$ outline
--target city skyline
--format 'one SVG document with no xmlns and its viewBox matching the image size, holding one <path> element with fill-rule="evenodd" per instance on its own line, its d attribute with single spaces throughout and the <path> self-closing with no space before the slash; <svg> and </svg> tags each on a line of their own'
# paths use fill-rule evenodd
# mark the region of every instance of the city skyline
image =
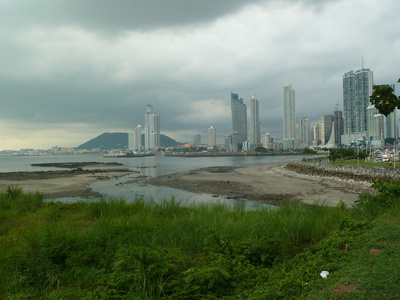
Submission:
<svg viewBox="0 0 400 300">
<path fill-rule="evenodd" d="M 349 70 L 360 70 L 364 65 L 374 70 L 374 84 L 394 84 L 399 77 L 400 49 L 398 30 L 400 21 L 396 14 L 400 7 L 399 1 L 386 0 L 382 2 L 351 0 L 313 1 L 285 0 L 285 5 L 276 0 L 228 0 L 198 2 L 173 0 L 160 2 L 155 6 L 148 2 L 134 0 L 115 3 L 103 0 L 93 1 L 63 0 L 51 2 L 41 0 L 3 1 L 0 5 L 0 40 L 2 47 L 2 67 L 0 71 L 0 150 L 25 148 L 48 149 L 56 145 L 75 147 L 104 132 L 129 132 L 138 124 L 143 124 L 143 107 L 150 103 L 162 117 L 162 133 L 181 142 L 192 141 L 196 132 L 205 136 L 211 123 L 217 130 L 217 143 L 224 143 L 224 137 L 231 134 L 230 90 L 238 92 L 248 107 L 251 96 L 256 94 L 260 107 L 261 135 L 269 131 L 272 137 L 283 137 L 281 97 L 282 86 L 291 82 L 296 92 L 296 116 L 310 118 L 310 123 L 315 124 L 323 114 L 331 114 L 338 103 L 343 112 L 342 75 Z"/>
</svg>

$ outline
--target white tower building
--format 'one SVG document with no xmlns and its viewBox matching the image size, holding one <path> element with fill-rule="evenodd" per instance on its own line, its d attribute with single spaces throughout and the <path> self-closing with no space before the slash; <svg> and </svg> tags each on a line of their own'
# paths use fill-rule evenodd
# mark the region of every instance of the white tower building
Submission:
<svg viewBox="0 0 400 300">
<path fill-rule="evenodd" d="M 208 146 L 211 147 L 215 147 L 217 145 L 216 140 L 216 127 L 215 129 L 212 125 L 208 130 Z"/>
<path fill-rule="evenodd" d="M 295 140 L 296 136 L 296 127 L 295 104 L 295 92 L 292 88 L 292 84 L 288 84 L 283 87 L 283 139 L 286 140 L 290 139 Z"/>
<path fill-rule="evenodd" d="M 147 105 L 146 109 L 145 120 L 145 129 L 144 127 L 145 135 L 145 150 L 150 150 L 154 151 L 158 149 L 160 146 L 160 119 L 158 115 L 153 112 L 153 108 L 152 105 Z"/>
<path fill-rule="evenodd" d="M 251 146 L 258 144 L 261 142 L 261 132 L 259 118 L 259 102 L 256 97 L 257 96 L 252 96 L 252 98 L 250 101 L 250 135 L 249 139 Z"/>
</svg>

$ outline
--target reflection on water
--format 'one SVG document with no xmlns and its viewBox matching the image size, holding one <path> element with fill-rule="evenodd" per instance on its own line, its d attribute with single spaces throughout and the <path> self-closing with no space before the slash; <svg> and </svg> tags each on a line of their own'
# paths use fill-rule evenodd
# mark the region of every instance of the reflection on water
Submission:
<svg viewBox="0 0 400 300">
<path fill-rule="evenodd" d="M 121 198 L 127 201 L 133 201 L 137 198 L 140 198 L 154 201 L 156 203 L 162 203 L 163 201 L 173 199 L 181 202 L 182 205 L 187 206 L 191 206 L 197 204 L 206 204 L 215 203 L 224 204 L 233 207 L 243 207 L 246 209 L 254 209 L 260 207 L 270 206 L 261 202 L 249 201 L 245 199 L 226 199 L 225 197 L 202 193 L 202 194 L 161 186 L 148 185 L 144 183 L 144 178 L 139 174 L 131 174 L 120 178 L 96 182 L 90 185 L 93 191 L 100 193 L 105 196 L 119 199 Z"/>
<path fill-rule="evenodd" d="M 203 193 L 199 194 L 163 186 L 155 186 L 146 184 L 144 179 L 177 172 L 209 167 L 233 166 L 234 167 L 246 167 L 281 163 L 301 159 L 302 157 L 296 156 L 242 157 L 208 157 L 190 158 L 168 157 L 159 157 L 155 156 L 137 160 L 124 158 L 122 162 L 130 169 L 136 172 L 120 178 L 97 182 L 90 185 L 93 190 L 108 197 L 121 198 L 131 201 L 137 198 L 141 198 L 155 201 L 157 203 L 174 198 L 176 200 L 180 201 L 185 205 L 189 205 L 203 203 L 222 203 L 234 207 L 239 206 L 243 206 L 247 209 L 253 209 L 262 206 L 270 206 L 260 202 L 243 199 L 227 199 L 222 196 L 217 196 Z"/>
<path fill-rule="evenodd" d="M 222 197 L 215 197 L 209 194 L 197 194 L 167 187 L 163 187 L 148 185 L 144 184 L 144 179 L 177 172 L 210 167 L 219 167 L 223 166 L 238 167 L 246 167 L 284 163 L 292 161 L 297 161 L 302 159 L 303 155 L 277 156 L 238 156 L 216 157 L 196 157 L 192 158 L 155 156 L 122 158 L 106 158 L 96 155 L 70 155 L 58 156 L 29 157 L 1 157 L 1 172 L 50 170 L 50 168 L 44 168 L 32 167 L 29 165 L 33 163 L 70 162 L 116 162 L 124 164 L 120 168 L 126 168 L 135 172 L 120 178 L 101 181 L 93 183 L 90 186 L 94 191 L 108 197 L 125 198 L 128 202 L 138 197 L 141 198 L 151 200 L 158 202 L 174 198 L 181 201 L 187 205 L 195 203 L 223 203 L 234 206 L 243 205 L 247 208 L 254 208 L 264 204 L 254 201 L 248 201 L 244 199 L 226 199 Z M 76 201 L 75 197 L 61 200 L 65 201 Z"/>
</svg>

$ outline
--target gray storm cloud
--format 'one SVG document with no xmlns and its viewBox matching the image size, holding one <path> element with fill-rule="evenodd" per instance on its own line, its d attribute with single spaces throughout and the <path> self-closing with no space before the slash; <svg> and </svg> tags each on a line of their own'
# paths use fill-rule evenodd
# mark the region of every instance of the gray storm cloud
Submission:
<svg viewBox="0 0 400 300">
<path fill-rule="evenodd" d="M 0 134 L 0 140 L 7 141 L 0 148 L 22 147 L 24 132 L 33 128 L 39 133 L 52 127 L 52 131 L 37 135 L 44 145 L 63 144 L 62 135 L 67 129 L 80 127 L 68 141 L 69 146 L 75 146 L 104 131 L 120 130 L 126 131 L 143 122 L 146 104 L 152 104 L 161 118 L 161 129 L 180 141 L 191 141 L 194 133 L 206 134 L 208 126 L 212 125 L 217 128 L 219 142 L 231 131 L 230 108 L 230 92 L 236 92 L 248 103 L 253 94 L 259 99 L 262 134 L 268 131 L 279 138 L 282 130 L 281 102 L 283 85 L 291 82 L 296 92 L 296 118 L 309 117 L 314 124 L 323 114 L 332 114 L 337 104 L 342 105 L 342 75 L 351 69 L 360 69 L 362 55 L 366 66 L 373 70 L 376 83 L 393 83 L 400 77 L 398 72 L 400 44 L 397 30 L 400 26 L 396 13 L 400 7 L 400 3 L 394 0 L 299 1 L 186 1 L 182 0 L 158 1 L 66 1 L 7 0 L 0 3 L 0 37 L 2 66 L 0 70 L 0 124 L 4 129 Z M 20 136 L 18 143 L 12 138 Z"/>
</svg>

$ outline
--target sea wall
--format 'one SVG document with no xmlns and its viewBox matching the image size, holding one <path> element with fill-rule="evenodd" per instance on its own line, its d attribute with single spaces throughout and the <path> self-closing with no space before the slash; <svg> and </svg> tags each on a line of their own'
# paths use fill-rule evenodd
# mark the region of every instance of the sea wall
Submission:
<svg viewBox="0 0 400 300">
<path fill-rule="evenodd" d="M 365 181 L 371 182 L 380 179 L 387 181 L 400 180 L 400 169 L 387 168 L 381 167 L 367 167 L 349 166 L 328 164 L 324 163 L 320 164 L 317 162 L 309 163 L 311 162 L 290 162 L 285 167 L 286 169 L 294 172 L 311 176 L 334 177 L 339 178 L 344 180 Z"/>
</svg>

